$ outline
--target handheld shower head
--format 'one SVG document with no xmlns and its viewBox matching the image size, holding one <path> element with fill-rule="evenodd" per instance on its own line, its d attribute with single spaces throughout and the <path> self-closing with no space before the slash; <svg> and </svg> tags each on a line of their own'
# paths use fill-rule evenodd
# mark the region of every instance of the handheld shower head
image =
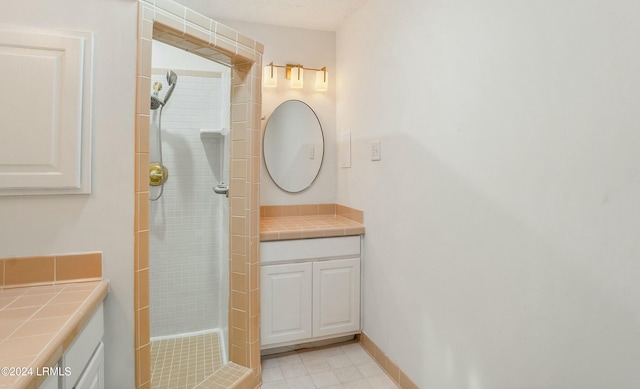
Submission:
<svg viewBox="0 0 640 389">
<path fill-rule="evenodd" d="M 168 70 L 166 78 L 169 85 L 169 88 L 166 93 L 164 99 L 164 104 L 166 104 L 171 96 L 176 84 L 177 84 L 177 77 L 176 73 L 170 70 Z"/>
<path fill-rule="evenodd" d="M 177 80 L 177 75 L 174 71 L 170 70 L 169 69 L 166 76 L 167 82 L 168 82 L 170 86 L 176 84 Z"/>
<path fill-rule="evenodd" d="M 156 96 L 154 95 L 151 96 L 150 108 L 151 110 L 155 110 L 159 108 L 164 104 L 162 100 Z"/>
<path fill-rule="evenodd" d="M 154 89 L 155 93 L 151 95 L 151 99 L 150 106 L 151 110 L 155 110 L 159 108 L 164 106 L 168 101 L 177 83 L 177 79 L 178 77 L 176 73 L 170 70 L 167 73 L 166 78 L 169 85 L 169 88 L 165 94 L 164 98 L 162 100 L 157 94 L 162 88 L 162 84 L 158 82 L 154 83 Z"/>
</svg>

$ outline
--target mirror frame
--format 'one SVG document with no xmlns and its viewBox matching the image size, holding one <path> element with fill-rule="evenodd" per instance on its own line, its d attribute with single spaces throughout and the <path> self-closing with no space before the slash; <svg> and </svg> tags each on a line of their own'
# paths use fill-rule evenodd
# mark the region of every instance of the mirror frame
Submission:
<svg viewBox="0 0 640 389">
<path fill-rule="evenodd" d="M 307 191 L 315 182 L 320 174 L 320 172 L 324 163 L 325 149 L 326 146 L 325 141 L 325 137 L 323 127 L 317 114 L 310 105 L 303 101 L 298 99 L 290 99 L 279 103 L 267 120 L 263 133 L 262 140 L 262 158 L 267 172 L 271 180 L 278 188 L 287 193 L 296 194 Z M 270 170 L 266 160 L 265 145 L 265 138 L 267 134 L 267 130 L 270 120 L 273 115 L 281 106 L 288 102 L 299 102 L 305 105 L 314 115 L 317 121 L 323 145 L 320 163 L 314 176 L 307 186 L 302 189 L 297 191 L 293 191 L 283 188 L 274 178 Z"/>
</svg>

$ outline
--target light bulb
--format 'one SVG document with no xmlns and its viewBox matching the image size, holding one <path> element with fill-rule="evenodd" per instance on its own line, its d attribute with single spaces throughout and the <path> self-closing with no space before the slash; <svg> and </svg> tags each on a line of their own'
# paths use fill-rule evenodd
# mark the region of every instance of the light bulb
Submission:
<svg viewBox="0 0 640 389">
<path fill-rule="evenodd" d="M 263 72 L 263 86 L 266 87 L 276 87 L 277 85 L 277 68 L 275 68 L 272 64 L 264 67 Z"/>
<path fill-rule="evenodd" d="M 303 88 L 303 71 L 302 67 L 292 67 L 291 70 L 291 80 L 290 78 L 291 85 L 290 83 L 291 88 L 295 88 L 298 89 Z"/>
<path fill-rule="evenodd" d="M 315 86 L 316 90 L 321 91 L 327 91 L 328 89 L 328 73 L 325 68 L 324 70 L 316 72 L 316 84 Z"/>
</svg>

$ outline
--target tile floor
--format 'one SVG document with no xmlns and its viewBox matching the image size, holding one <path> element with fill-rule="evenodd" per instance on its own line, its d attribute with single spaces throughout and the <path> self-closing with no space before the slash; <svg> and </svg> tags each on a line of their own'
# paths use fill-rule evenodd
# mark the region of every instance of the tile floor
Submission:
<svg viewBox="0 0 640 389">
<path fill-rule="evenodd" d="M 263 382 L 262 389 L 398 389 L 398 387 L 375 362 L 359 343 L 349 343 L 349 344 L 314 350 L 289 353 L 285 356 L 263 357 L 262 362 L 262 374 Z"/>
<path fill-rule="evenodd" d="M 209 377 L 223 366 L 220 350 L 219 333 L 201 335 L 155 341 L 151 343 L 151 388 L 156 389 L 192 389 Z"/>
</svg>

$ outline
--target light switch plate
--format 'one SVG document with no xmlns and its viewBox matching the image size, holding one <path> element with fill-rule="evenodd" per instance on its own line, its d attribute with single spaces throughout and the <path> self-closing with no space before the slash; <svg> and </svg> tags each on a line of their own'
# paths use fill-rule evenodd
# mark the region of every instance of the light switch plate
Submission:
<svg viewBox="0 0 640 389">
<path fill-rule="evenodd" d="M 381 141 L 377 140 L 378 141 L 373 141 L 371 144 L 371 160 L 374 161 L 380 161 L 381 159 Z"/>
</svg>

